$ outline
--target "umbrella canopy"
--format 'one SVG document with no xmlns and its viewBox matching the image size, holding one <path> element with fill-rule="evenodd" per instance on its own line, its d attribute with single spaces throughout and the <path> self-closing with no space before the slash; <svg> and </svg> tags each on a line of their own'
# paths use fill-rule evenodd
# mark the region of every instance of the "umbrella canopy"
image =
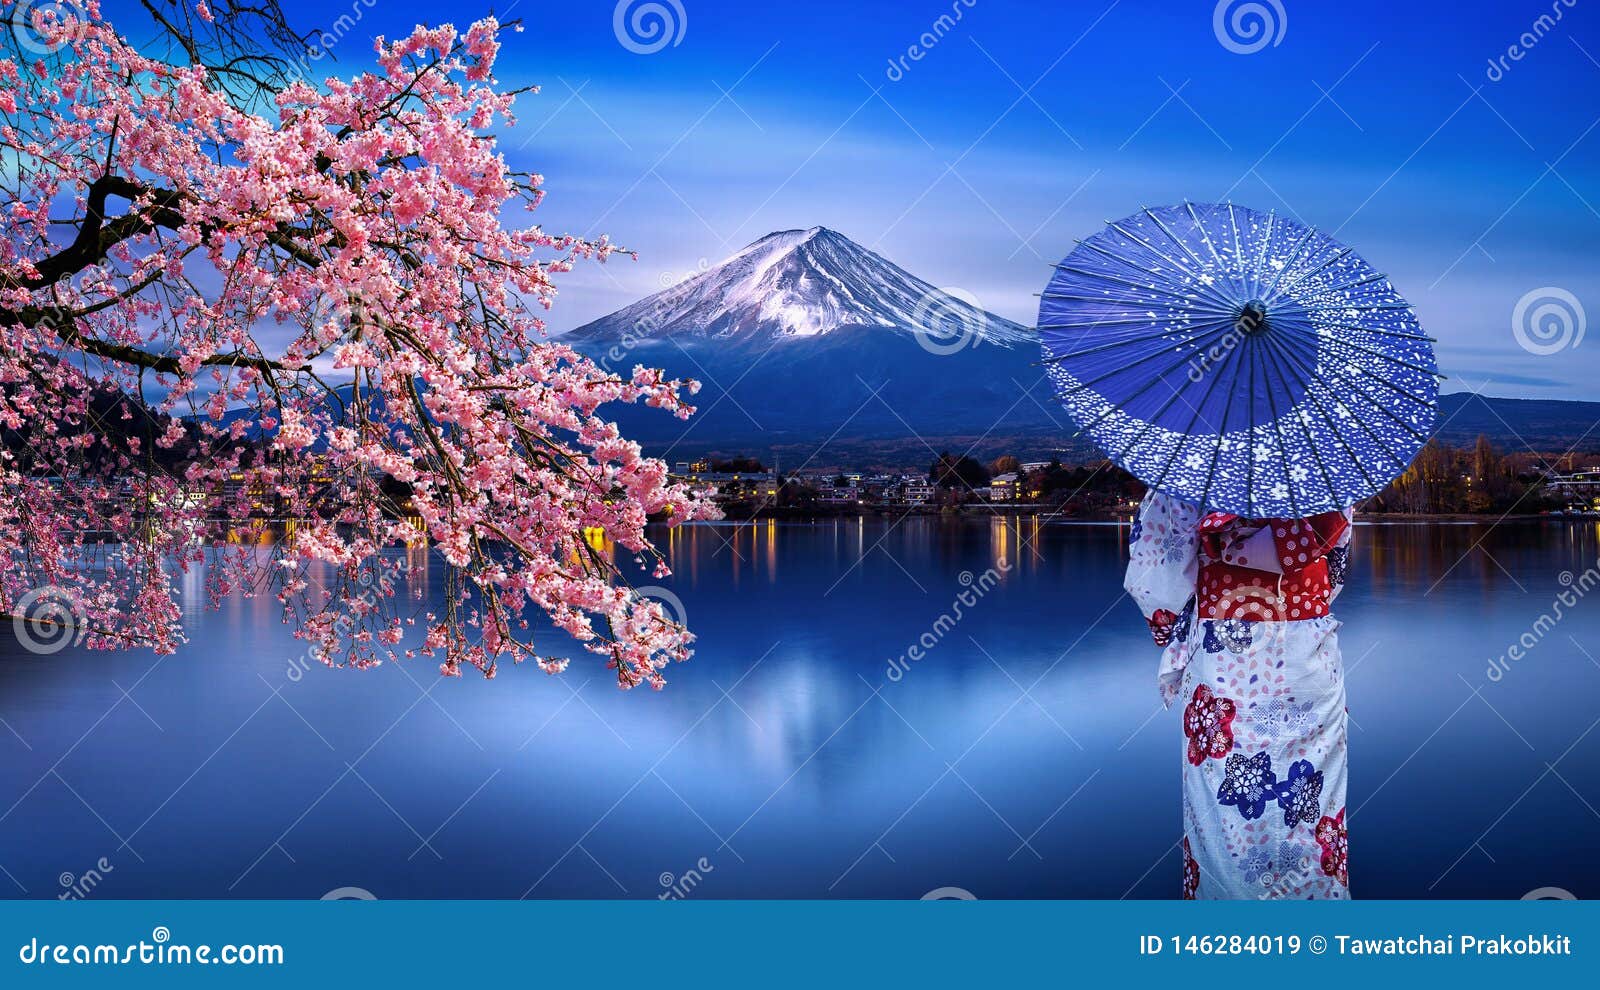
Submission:
<svg viewBox="0 0 1600 990">
<path fill-rule="evenodd" d="M 1411 307 L 1381 273 L 1329 235 L 1284 217 L 1227 204 L 1184 204 L 1135 213 L 1082 241 L 1058 266 L 1042 297 L 1038 322 L 1045 367 L 1063 404 L 1081 428 L 1110 458 L 1155 489 L 1204 507 L 1251 517 L 1299 517 L 1346 507 L 1376 493 L 1407 467 L 1435 422 L 1438 376 L 1433 350 Z"/>
</svg>

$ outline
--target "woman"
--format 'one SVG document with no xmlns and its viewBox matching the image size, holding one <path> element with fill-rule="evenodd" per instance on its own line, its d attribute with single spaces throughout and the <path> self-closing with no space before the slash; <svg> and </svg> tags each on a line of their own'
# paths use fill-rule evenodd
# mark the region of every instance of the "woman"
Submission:
<svg viewBox="0 0 1600 990">
<path fill-rule="evenodd" d="M 1145 615 L 1156 644 L 1164 647 L 1158 681 L 1165 704 L 1184 703 L 1184 897 L 1189 898 L 1348 898 L 1345 809 L 1347 720 L 1342 666 L 1330 604 L 1344 583 L 1352 521 L 1348 509 L 1300 519 L 1247 520 L 1227 513 L 1209 513 L 1152 491 L 1145 498 L 1134 523 L 1125 585 Z"/>
</svg>

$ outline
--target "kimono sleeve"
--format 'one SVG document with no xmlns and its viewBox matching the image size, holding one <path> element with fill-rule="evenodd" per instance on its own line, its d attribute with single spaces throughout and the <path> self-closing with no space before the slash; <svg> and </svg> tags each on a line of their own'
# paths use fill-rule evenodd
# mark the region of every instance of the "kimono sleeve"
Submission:
<svg viewBox="0 0 1600 990">
<path fill-rule="evenodd" d="M 1329 584 L 1330 591 L 1329 598 L 1330 602 L 1338 596 L 1344 585 L 1348 576 L 1352 541 L 1354 531 L 1353 522 L 1353 514 L 1351 510 L 1346 510 L 1343 514 L 1345 525 L 1335 544 L 1327 553 Z"/>
<path fill-rule="evenodd" d="M 1198 523 L 1201 515 L 1197 508 L 1151 490 L 1145 497 L 1136 516 L 1129 542 L 1129 560 L 1124 585 L 1147 619 L 1160 610 L 1181 613 L 1194 593 L 1198 569 Z"/>
</svg>

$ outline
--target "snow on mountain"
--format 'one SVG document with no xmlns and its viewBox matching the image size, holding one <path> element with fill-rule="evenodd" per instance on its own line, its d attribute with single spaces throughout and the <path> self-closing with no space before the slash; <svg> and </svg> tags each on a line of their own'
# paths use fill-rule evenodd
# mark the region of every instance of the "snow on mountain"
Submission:
<svg viewBox="0 0 1600 990">
<path fill-rule="evenodd" d="M 771 233 L 706 271 L 575 330 L 568 338 L 574 342 L 652 337 L 697 338 L 742 344 L 820 337 L 848 327 L 874 327 L 910 333 L 920 330 L 933 341 L 999 344 L 1008 347 L 1022 343 L 1032 344 L 1032 335 L 1021 326 L 987 312 L 956 295 L 947 294 L 831 229 L 817 227 Z"/>
<path fill-rule="evenodd" d="M 957 290 L 947 293 L 832 230 L 816 227 L 770 233 L 713 268 L 567 334 L 565 340 L 610 368 L 625 372 L 637 363 L 698 380 L 704 388 L 694 400 L 699 410 L 686 424 L 651 409 L 624 407 L 614 412 L 625 433 L 656 451 L 677 454 L 721 448 L 756 451 L 861 438 L 911 438 L 916 457 L 936 438 L 962 437 L 961 450 L 978 438 L 1025 432 L 1054 437 L 1064 432 L 1066 417 L 1049 397 L 1032 331 L 976 307 Z"/>
</svg>

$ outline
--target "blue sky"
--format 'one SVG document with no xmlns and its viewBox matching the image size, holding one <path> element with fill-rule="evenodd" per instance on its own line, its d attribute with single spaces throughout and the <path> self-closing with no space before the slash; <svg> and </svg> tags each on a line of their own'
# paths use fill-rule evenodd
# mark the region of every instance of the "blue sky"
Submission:
<svg viewBox="0 0 1600 990">
<path fill-rule="evenodd" d="M 772 229 L 829 225 L 937 285 L 963 288 L 999 314 L 1031 326 L 1050 264 L 1102 223 L 1148 205 L 1224 198 L 1288 213 L 1337 234 L 1392 277 L 1436 337 L 1449 391 L 1467 387 L 1498 395 L 1600 399 L 1600 337 L 1548 354 L 1529 353 L 1512 335 L 1513 310 L 1530 291 L 1562 288 L 1600 318 L 1600 9 L 1561 0 L 1436 3 L 1278 1 L 1276 44 L 1239 54 L 1218 38 L 1210 0 L 1054 3 L 954 0 L 757 4 L 693 0 L 660 3 L 682 34 L 656 52 L 635 53 L 614 32 L 612 0 L 567 3 L 458 1 L 447 12 L 461 24 L 489 11 L 525 20 L 527 31 L 508 38 L 499 76 L 507 84 L 540 83 L 503 145 L 514 163 L 546 173 L 549 196 L 540 214 L 547 229 L 610 235 L 640 252 L 641 261 L 584 267 L 567 276 L 551 325 L 562 330 L 609 312 L 727 255 Z M 327 29 L 345 9 L 361 15 L 322 65 L 348 74 L 368 61 L 372 34 L 394 35 L 442 15 L 439 5 L 383 0 L 284 1 L 299 25 Z M 1529 31 L 1534 43 L 1490 76 L 1489 66 Z"/>
</svg>

